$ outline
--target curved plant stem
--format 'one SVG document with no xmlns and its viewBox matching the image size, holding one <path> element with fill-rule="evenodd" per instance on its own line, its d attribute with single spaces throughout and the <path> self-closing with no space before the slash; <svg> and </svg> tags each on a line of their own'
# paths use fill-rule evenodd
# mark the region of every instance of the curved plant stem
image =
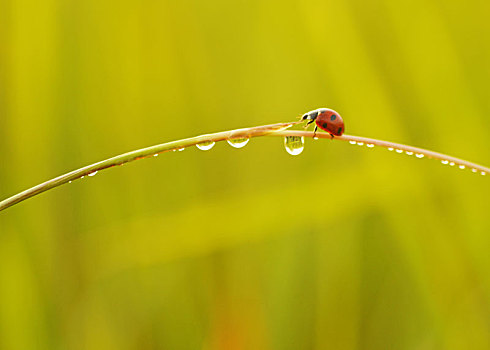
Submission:
<svg viewBox="0 0 490 350">
<path fill-rule="evenodd" d="M 0 202 L 0 211 L 50 189 L 83 177 L 92 175 L 101 170 L 112 167 L 121 165 L 136 160 L 150 157 L 160 153 L 177 150 L 205 142 L 214 142 L 238 138 L 249 138 L 263 136 L 275 132 L 286 129 L 298 123 L 297 121 L 290 123 L 281 123 L 227 131 L 210 134 L 202 135 L 161 144 L 129 152 L 83 167 L 52 179 L 28 189 Z"/>
<path fill-rule="evenodd" d="M 441 160 L 445 164 L 452 166 L 456 165 L 462 169 L 468 168 L 475 172 L 481 172 L 482 175 L 490 174 L 490 168 L 471 162 L 444 154 L 420 148 L 402 144 L 370 138 L 349 135 L 334 136 L 334 140 L 348 141 L 353 144 L 364 145 L 371 147 L 377 146 L 389 149 L 398 153 L 405 153 L 409 155 L 413 155 L 418 158 L 426 157 L 428 158 Z M 313 132 L 293 130 L 274 133 L 275 136 L 293 136 L 314 137 Z M 331 138 L 330 134 L 324 133 L 316 133 L 315 138 Z"/>
<path fill-rule="evenodd" d="M 291 122 L 266 125 L 202 135 L 194 137 L 161 144 L 125 153 L 78 169 L 52 179 L 21 192 L 0 202 L 0 211 L 48 190 L 80 178 L 93 175 L 100 170 L 124 164 L 139 159 L 152 157 L 161 153 L 179 150 L 202 143 L 245 138 L 250 138 L 269 135 L 274 136 L 288 136 L 330 138 L 329 134 L 320 132 L 315 134 L 309 131 L 285 130 L 301 122 Z M 423 156 L 441 160 L 445 164 L 456 165 L 463 168 L 468 168 L 475 172 L 479 171 L 484 175 L 490 172 L 490 168 L 443 154 L 419 148 L 391 142 L 355 136 L 345 135 L 333 137 L 336 140 L 347 141 L 361 145 L 373 145 L 390 149 L 402 153 L 413 154 L 419 158 Z"/>
</svg>

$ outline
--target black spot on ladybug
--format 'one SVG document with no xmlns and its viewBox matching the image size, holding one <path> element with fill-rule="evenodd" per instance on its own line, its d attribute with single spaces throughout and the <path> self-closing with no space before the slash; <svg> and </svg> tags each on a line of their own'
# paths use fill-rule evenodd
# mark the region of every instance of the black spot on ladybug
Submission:
<svg viewBox="0 0 490 350">
<path fill-rule="evenodd" d="M 330 119 L 332 120 L 330 121 L 334 121 L 336 119 L 336 115 L 334 114 L 332 114 Z"/>
<path fill-rule="evenodd" d="M 323 123 L 323 126 L 322 124 L 323 128 L 327 129 L 328 125 L 327 123 Z"/>
<path fill-rule="evenodd" d="M 342 132 L 342 127 L 339 127 L 338 132 L 338 134 L 341 134 Z"/>
</svg>

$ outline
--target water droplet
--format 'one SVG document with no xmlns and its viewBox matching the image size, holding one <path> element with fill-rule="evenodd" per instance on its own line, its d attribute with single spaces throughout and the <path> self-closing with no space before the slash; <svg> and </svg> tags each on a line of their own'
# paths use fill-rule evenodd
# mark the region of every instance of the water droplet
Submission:
<svg viewBox="0 0 490 350">
<path fill-rule="evenodd" d="M 395 149 L 391 147 L 388 148 L 389 151 L 393 151 Z"/>
<path fill-rule="evenodd" d="M 88 176 L 91 177 L 96 175 L 98 171 L 94 171 L 90 173 L 89 172 Z"/>
<path fill-rule="evenodd" d="M 441 160 L 441 163 L 445 165 L 449 163 L 449 161 L 445 160 Z"/>
<path fill-rule="evenodd" d="M 186 149 L 183 147 L 176 150 L 180 151 L 178 152 L 183 151 Z"/>
<path fill-rule="evenodd" d="M 425 156 L 422 154 L 416 154 L 416 157 L 418 158 L 422 158 Z"/>
<path fill-rule="evenodd" d="M 368 149 L 369 148 L 373 148 L 374 146 L 374 144 L 367 144 Z"/>
<path fill-rule="evenodd" d="M 196 144 L 196 147 L 203 151 L 210 150 L 215 144 L 215 142 L 211 141 L 207 141 L 205 142 L 201 142 L 203 143 Z"/>
<path fill-rule="evenodd" d="M 247 145 L 250 139 L 248 138 L 237 138 L 239 139 L 235 139 L 227 140 L 228 144 L 235 148 L 241 148 Z"/>
<path fill-rule="evenodd" d="M 157 157 L 158 155 L 158 153 L 157 153 L 153 155 L 153 157 Z M 174 151 L 175 151 L 175 150 L 174 149 Z"/>
<path fill-rule="evenodd" d="M 478 170 L 474 168 L 470 170 L 473 172 L 476 173 L 477 171 Z"/>
<path fill-rule="evenodd" d="M 71 184 L 72 182 L 70 179 L 69 183 Z"/>
<path fill-rule="evenodd" d="M 286 136 L 284 140 L 284 142 L 285 148 L 288 153 L 292 155 L 298 155 L 302 153 L 304 149 L 304 137 L 292 136 Z"/>
<path fill-rule="evenodd" d="M 450 162 L 449 164 L 450 166 L 454 166 L 456 164 L 454 162 Z"/>
<path fill-rule="evenodd" d="M 81 180 L 82 179 L 86 176 L 81 176 Z"/>
<path fill-rule="evenodd" d="M 459 165 L 460 170 L 461 169 L 465 169 L 465 166 L 463 165 Z"/>
<path fill-rule="evenodd" d="M 403 150 L 399 149 L 394 150 L 398 153 L 403 153 Z"/>
<path fill-rule="evenodd" d="M 356 143 L 356 141 L 349 141 L 350 144 L 355 145 Z"/>
<path fill-rule="evenodd" d="M 485 176 L 483 175 L 486 175 L 486 172 L 482 171 L 481 174 L 481 175 Z"/>
<path fill-rule="evenodd" d="M 412 155 L 415 153 L 411 151 L 406 151 L 406 154 L 408 155 Z"/>
<path fill-rule="evenodd" d="M 362 142 L 357 142 L 357 145 L 362 146 L 365 144 Z"/>
<path fill-rule="evenodd" d="M 320 139 L 317 137 L 312 138 L 315 140 L 316 140 Z"/>
</svg>

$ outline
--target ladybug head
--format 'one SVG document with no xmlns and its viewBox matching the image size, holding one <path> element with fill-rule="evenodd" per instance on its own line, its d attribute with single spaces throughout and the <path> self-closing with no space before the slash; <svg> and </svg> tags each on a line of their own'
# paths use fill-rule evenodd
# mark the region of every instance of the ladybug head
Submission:
<svg viewBox="0 0 490 350">
<path fill-rule="evenodd" d="M 306 113 L 302 116 L 301 120 L 316 120 L 319 114 L 323 113 L 327 110 L 324 108 L 319 108 Z"/>
</svg>

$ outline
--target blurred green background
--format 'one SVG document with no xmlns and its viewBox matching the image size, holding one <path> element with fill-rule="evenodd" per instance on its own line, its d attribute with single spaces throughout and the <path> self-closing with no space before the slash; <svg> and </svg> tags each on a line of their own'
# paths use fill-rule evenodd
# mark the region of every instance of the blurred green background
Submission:
<svg viewBox="0 0 490 350">
<path fill-rule="evenodd" d="M 195 148 L 129 164 L 45 193 L 0 213 L 0 349 L 490 349 L 490 179 L 428 160 L 331 141 L 307 141 L 304 152 L 295 158 L 286 153 L 279 137 L 254 138 L 244 149 L 234 149 L 222 142 L 206 153 Z M 486 1 L 359 1 L 204 1 L 200 0 L 144 1 L 0 0 L 0 199 L 75 168 L 137 148 L 204 133 L 292 120 L 315 107 L 334 107 L 344 118 L 348 134 L 380 138 L 427 148 L 490 165 L 490 3 Z"/>
</svg>

